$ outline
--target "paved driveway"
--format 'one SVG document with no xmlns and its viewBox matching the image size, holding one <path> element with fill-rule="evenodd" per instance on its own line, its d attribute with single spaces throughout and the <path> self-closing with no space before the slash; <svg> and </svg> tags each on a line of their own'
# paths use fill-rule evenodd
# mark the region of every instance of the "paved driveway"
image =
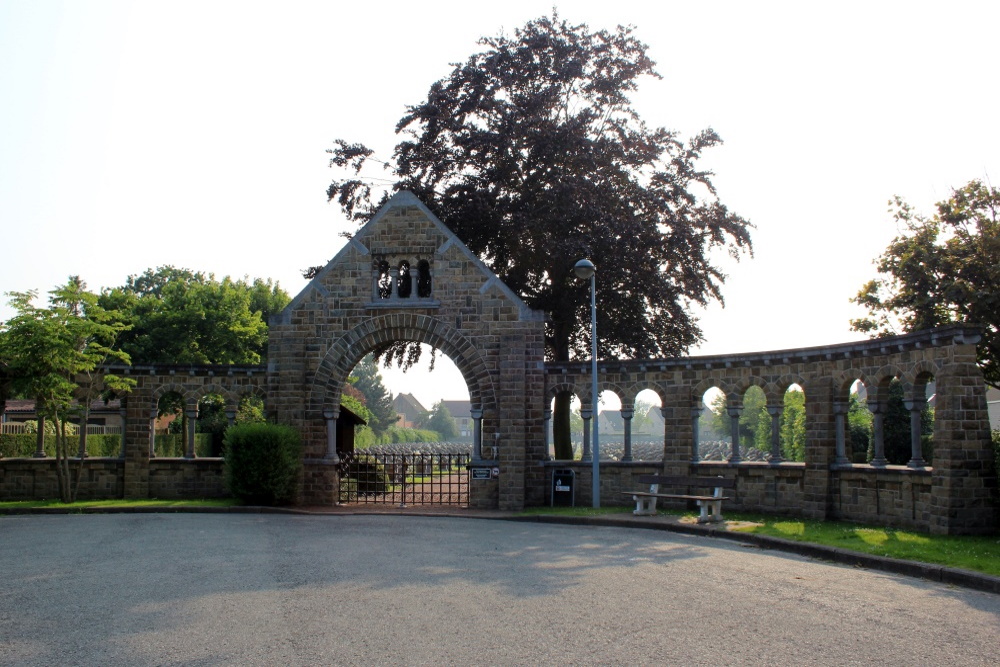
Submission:
<svg viewBox="0 0 1000 667">
<path fill-rule="evenodd" d="M 191 514 L 129 514 L 0 517 L 0 664 L 13 665 L 630 664 L 897 664 L 901 665 L 998 664 L 1000 655 L 1000 597 L 691 536 L 637 530 L 436 517 Z"/>
</svg>

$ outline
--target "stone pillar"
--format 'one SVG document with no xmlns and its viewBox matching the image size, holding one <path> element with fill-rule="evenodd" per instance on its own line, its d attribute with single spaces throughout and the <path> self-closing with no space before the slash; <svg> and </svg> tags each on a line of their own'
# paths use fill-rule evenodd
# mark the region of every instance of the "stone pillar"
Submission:
<svg viewBox="0 0 1000 667">
<path fill-rule="evenodd" d="M 195 445 L 196 421 L 198 414 L 197 408 L 189 408 L 185 410 L 185 415 L 187 419 L 187 447 L 183 458 L 191 459 L 195 458 Z"/>
<path fill-rule="evenodd" d="M 389 268 L 389 274 L 391 278 L 391 286 L 390 299 L 398 299 L 399 297 L 398 291 L 399 285 L 399 273 L 398 268 Z"/>
<path fill-rule="evenodd" d="M 124 406 L 120 408 L 119 413 L 121 421 L 121 442 L 119 458 L 124 459 L 125 458 L 126 438 L 127 410 Z"/>
<path fill-rule="evenodd" d="M 475 462 L 482 461 L 482 427 L 483 409 L 473 409 L 469 411 L 473 421 L 474 426 L 473 435 L 473 449 L 472 460 Z"/>
<path fill-rule="evenodd" d="M 739 420 L 742 409 L 739 405 L 733 406 L 734 402 L 730 400 L 730 407 L 726 408 L 731 421 L 731 433 L 732 449 L 731 454 L 728 460 L 730 463 L 737 464 L 741 462 L 740 447 Z"/>
<path fill-rule="evenodd" d="M 376 264 L 373 269 L 372 288 L 372 301 L 376 302 L 381 299 L 380 292 L 381 272 L 376 262 Z"/>
<path fill-rule="evenodd" d="M 37 416 L 37 423 L 36 448 L 33 458 L 45 458 L 44 444 L 45 420 L 44 416 Z"/>
<path fill-rule="evenodd" d="M 419 284 L 420 272 L 418 263 L 411 266 L 409 271 L 410 279 L 410 293 L 408 298 L 414 300 L 418 299 Z"/>
<path fill-rule="evenodd" d="M 226 411 L 227 423 L 227 427 L 231 427 L 235 425 L 235 420 L 237 413 L 237 409 L 233 408 L 227 408 Z"/>
<path fill-rule="evenodd" d="M 337 452 L 337 424 L 339 416 L 339 410 L 328 409 L 323 411 L 326 427 L 326 431 L 327 447 L 324 459 L 335 464 L 341 461 Z"/>
<path fill-rule="evenodd" d="M 888 464 L 884 454 L 884 408 L 880 401 L 872 401 L 868 404 L 873 416 L 873 458 L 869 464 L 874 467 L 884 467 Z"/>
<path fill-rule="evenodd" d="M 771 418 L 771 450 L 769 460 L 770 463 L 775 464 L 781 463 L 783 459 L 781 454 L 780 437 L 780 420 L 783 410 L 783 406 L 773 406 L 769 405 L 766 409 Z"/>
<path fill-rule="evenodd" d="M 624 448 L 622 461 L 633 461 L 632 448 L 632 435 L 631 430 L 634 413 L 634 408 L 623 406 L 620 413 L 622 417 L 624 426 Z"/>
<path fill-rule="evenodd" d="M 591 461 L 590 442 L 590 428 L 593 409 L 581 408 L 581 416 L 583 420 L 583 440 L 582 461 Z"/>
<path fill-rule="evenodd" d="M 704 408 L 703 402 L 699 401 L 698 405 L 691 408 L 691 424 L 692 432 L 691 463 L 696 464 L 700 463 L 700 453 L 699 449 L 700 437 L 700 421 Z"/>
<path fill-rule="evenodd" d="M 155 447 L 155 424 L 158 414 L 158 409 L 154 406 L 149 415 L 148 426 L 148 454 L 149 458 L 156 458 Z"/>
<path fill-rule="evenodd" d="M 926 463 L 922 456 L 921 421 L 922 412 L 925 404 L 924 400 L 904 400 L 904 405 L 910 413 L 911 443 L 911 458 L 907 465 L 910 468 L 921 469 L 925 467 Z"/>
<path fill-rule="evenodd" d="M 966 337 L 964 344 L 954 346 L 951 363 L 935 375 L 936 391 L 931 507 L 931 532 L 941 534 L 994 534 L 997 520 L 996 498 L 998 482 L 994 464 L 986 399 L 986 388 L 981 371 L 976 363 L 976 338 Z"/>
<path fill-rule="evenodd" d="M 544 411 L 544 427 L 543 434 L 544 450 L 546 453 L 548 460 L 554 460 L 554 453 L 552 450 L 552 444 L 550 440 L 550 432 L 551 426 L 552 410 L 547 407 Z"/>
<path fill-rule="evenodd" d="M 852 463 L 850 458 L 846 456 L 846 415 L 848 407 L 844 401 L 834 401 L 832 405 L 835 418 L 835 428 L 836 446 L 834 463 L 837 465 L 848 465 Z"/>
</svg>

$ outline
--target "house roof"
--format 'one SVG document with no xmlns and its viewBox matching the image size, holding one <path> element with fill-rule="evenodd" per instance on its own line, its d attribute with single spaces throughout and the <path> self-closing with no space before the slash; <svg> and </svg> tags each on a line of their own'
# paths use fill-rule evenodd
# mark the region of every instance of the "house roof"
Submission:
<svg viewBox="0 0 1000 667">
<path fill-rule="evenodd" d="M 421 413 L 427 412 L 427 409 L 410 393 L 396 395 L 393 399 L 393 405 L 395 410 L 409 416 L 416 416 Z"/>
<path fill-rule="evenodd" d="M 471 418 L 471 402 L 468 400 L 443 400 L 442 403 L 447 409 L 450 415 L 454 418 Z"/>
</svg>

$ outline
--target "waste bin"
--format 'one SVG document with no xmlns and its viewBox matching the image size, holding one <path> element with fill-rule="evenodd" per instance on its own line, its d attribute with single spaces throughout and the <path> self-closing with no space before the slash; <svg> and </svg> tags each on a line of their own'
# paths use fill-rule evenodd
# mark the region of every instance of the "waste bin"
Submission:
<svg viewBox="0 0 1000 667">
<path fill-rule="evenodd" d="M 552 476 L 551 499 L 551 506 L 575 506 L 574 491 L 575 493 L 575 471 L 571 469 L 554 469 Z"/>
</svg>

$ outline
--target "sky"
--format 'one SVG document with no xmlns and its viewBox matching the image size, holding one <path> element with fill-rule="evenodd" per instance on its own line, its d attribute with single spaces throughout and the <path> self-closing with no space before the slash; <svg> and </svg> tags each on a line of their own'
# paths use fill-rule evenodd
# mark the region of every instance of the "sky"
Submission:
<svg viewBox="0 0 1000 667">
<path fill-rule="evenodd" d="M 392 2 L 174 0 L 116 1 L 0 0 L 0 292 L 51 289 L 77 273 L 95 290 L 121 285 L 129 275 L 167 264 L 226 276 L 274 279 L 293 296 L 306 286 L 300 269 L 329 261 L 344 243 L 339 233 L 356 229 L 324 195 L 333 177 L 325 151 L 337 137 L 368 144 L 383 158 L 393 152 L 395 122 L 458 62 L 479 50 L 476 39 L 512 30 L 552 11 L 552 0 Z M 594 2 L 579 0 L 558 5 L 561 17 L 599 29 L 633 24 L 663 78 L 644 80 L 633 101 L 647 124 L 672 129 L 687 137 L 712 126 L 726 142 L 705 156 L 722 202 L 754 224 L 755 256 L 735 263 L 723 257 L 725 305 L 698 312 L 706 341 L 691 354 L 724 354 L 858 341 L 848 320 L 865 314 L 849 301 L 875 273 L 872 262 L 899 231 L 888 211 L 887 200 L 898 194 L 923 213 L 973 178 L 1000 182 L 996 25 L 1000 24 L 1000 2 Z M 428 407 L 439 399 L 465 399 L 467 387 L 450 364 L 440 362 L 433 374 L 383 372 L 391 392 L 412 392 Z"/>
</svg>

